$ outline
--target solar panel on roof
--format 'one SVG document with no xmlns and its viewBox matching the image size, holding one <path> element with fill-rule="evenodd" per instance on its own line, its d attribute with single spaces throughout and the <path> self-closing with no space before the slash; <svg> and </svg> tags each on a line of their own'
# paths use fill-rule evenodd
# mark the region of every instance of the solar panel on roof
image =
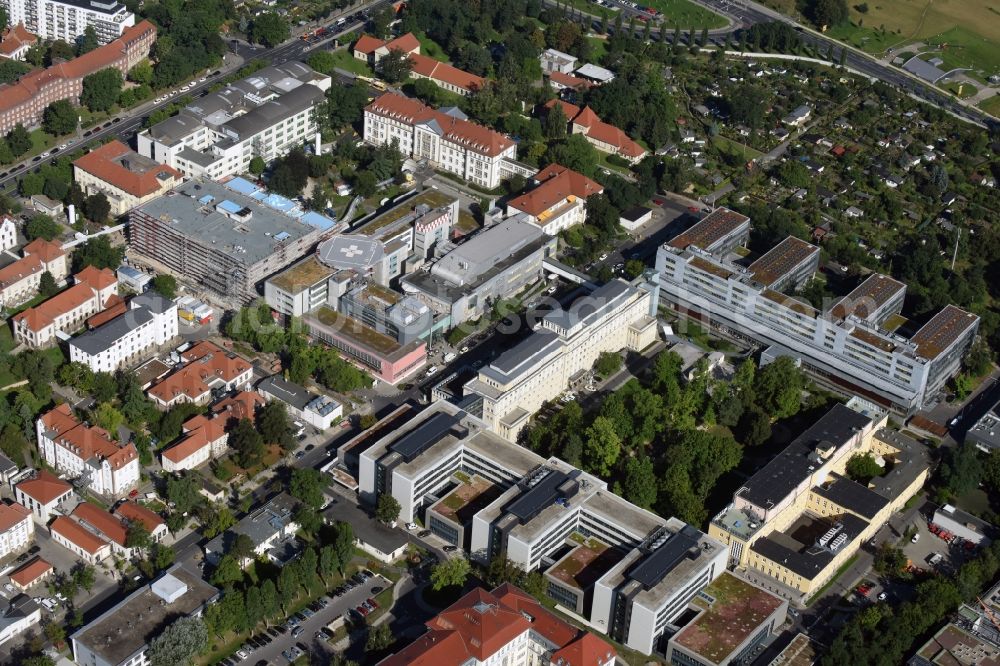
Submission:
<svg viewBox="0 0 1000 666">
<path fill-rule="evenodd" d="M 418 455 L 442 439 L 452 428 L 460 423 L 460 419 L 455 415 L 444 413 L 438 413 L 416 428 L 389 446 L 389 450 L 401 456 L 406 462 L 410 462 Z"/>
</svg>

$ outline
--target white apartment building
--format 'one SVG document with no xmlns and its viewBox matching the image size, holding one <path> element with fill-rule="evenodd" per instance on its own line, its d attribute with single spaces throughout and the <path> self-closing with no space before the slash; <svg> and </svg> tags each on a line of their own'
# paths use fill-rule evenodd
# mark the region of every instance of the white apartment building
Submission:
<svg viewBox="0 0 1000 666">
<path fill-rule="evenodd" d="M 73 478 L 78 478 L 87 489 L 96 494 L 121 498 L 139 483 L 140 469 L 138 454 L 133 443 L 119 444 L 103 429 L 80 422 L 67 404 L 63 403 L 38 418 L 36 422 L 36 434 L 39 450 L 44 460 L 55 469 Z"/>
<path fill-rule="evenodd" d="M 132 298 L 129 304 L 129 310 L 101 326 L 76 337 L 69 341 L 70 361 L 83 363 L 94 371 L 113 372 L 122 366 L 131 364 L 143 358 L 151 348 L 165 344 L 178 334 L 177 305 L 152 291 Z"/>
<path fill-rule="evenodd" d="M 643 283 L 633 286 L 621 280 L 615 280 L 595 289 L 589 296 L 580 297 L 568 310 L 557 310 L 547 314 L 540 321 L 533 334 L 480 370 L 479 375 L 465 385 L 465 395 L 479 395 L 483 402 L 483 418 L 493 431 L 510 441 L 516 441 L 519 432 L 543 403 L 554 398 L 564 391 L 573 375 L 592 366 L 602 352 L 617 352 L 623 349 L 641 350 L 656 341 L 655 309 L 657 304 L 655 284 Z"/>
<path fill-rule="evenodd" d="M 734 229 L 743 227 L 743 215 L 738 218 L 704 220 L 660 247 L 655 262 L 661 285 L 660 296 L 663 304 L 687 315 L 699 315 L 726 333 L 772 346 L 763 353 L 763 363 L 785 354 L 801 360 L 803 367 L 837 391 L 863 394 L 900 413 L 910 414 L 932 399 L 960 366 L 961 358 L 977 334 L 979 317 L 949 305 L 908 338 L 896 331 L 906 320 L 899 315 L 907 286 L 889 277 L 877 274 L 869 277 L 852 292 L 822 313 L 807 303 L 781 293 L 807 281 L 818 266 L 819 249 L 798 239 L 787 239 L 745 268 L 726 255 L 732 246 L 720 239 L 733 237 Z"/>
<path fill-rule="evenodd" d="M 9 25 L 23 23 L 29 32 L 37 35 L 43 40 L 59 40 L 73 44 L 91 25 L 95 30 L 99 44 L 106 44 L 120 37 L 125 29 L 136 24 L 134 14 L 123 4 L 114 0 L 0 0 L 0 6 L 7 10 Z"/>
<path fill-rule="evenodd" d="M 17 231 L 14 219 L 5 215 L 0 218 L 0 251 L 4 251 L 9 250 L 15 247 L 17 243 Z"/>
<path fill-rule="evenodd" d="M 6 307 L 19 304 L 37 295 L 42 273 L 49 272 L 58 284 L 67 277 L 69 270 L 67 255 L 60 243 L 47 241 L 40 238 L 33 241 L 22 248 L 22 258 L 0 268 L 0 305 Z"/>
<path fill-rule="evenodd" d="M 325 93 L 331 86 L 331 78 L 318 73 L 301 62 L 290 62 L 265 68 L 244 79 L 191 103 L 178 114 L 155 125 L 137 136 L 138 154 L 176 169 L 188 177 L 218 180 L 228 176 L 247 172 L 252 158 L 258 156 L 268 162 L 311 140 L 319 130 L 314 116 L 317 106 L 325 102 Z"/>
<path fill-rule="evenodd" d="M 375 145 L 385 145 L 395 143 L 402 154 L 418 160 L 425 159 L 439 168 L 455 174 L 468 181 L 491 189 L 497 187 L 502 179 L 517 174 L 527 177 L 534 173 L 534 169 L 516 163 L 516 144 L 506 136 L 471 122 L 458 108 L 450 108 L 446 111 L 433 109 L 416 100 L 394 93 L 385 93 L 366 107 L 364 113 L 364 140 Z"/>
<path fill-rule="evenodd" d="M 99 269 L 88 265 L 74 277 L 74 285 L 36 306 L 21 312 L 11 318 L 15 340 L 31 348 L 39 348 L 54 343 L 60 333 L 64 336 L 82 328 L 87 318 L 103 310 L 113 296 L 117 295 L 117 277 L 108 269 Z"/>
<path fill-rule="evenodd" d="M 27 547 L 32 541 L 34 537 L 34 524 L 31 511 L 21 504 L 16 502 L 8 504 L 0 504 L 0 559 Z"/>
<path fill-rule="evenodd" d="M 675 518 L 667 520 L 633 505 L 609 491 L 606 483 L 555 458 L 545 459 L 492 433 L 482 420 L 445 401 L 438 401 L 364 451 L 359 458 L 359 498 L 374 505 L 380 495 L 388 492 L 401 504 L 400 522 L 424 518 L 426 526 L 444 540 L 468 550 L 470 558 L 486 564 L 500 554 L 527 571 L 552 569 L 552 558 L 567 546 L 596 541 L 620 555 L 595 583 L 579 593 L 594 600 L 575 610 L 593 627 L 649 655 L 668 625 L 680 615 L 699 590 L 724 572 L 727 552 L 724 545 Z M 463 506 L 465 517 L 441 521 L 441 504 L 454 500 L 453 490 L 468 485 L 472 479 L 491 488 L 489 503 Z M 549 587 L 549 595 L 564 604 L 564 599 Z"/>
<path fill-rule="evenodd" d="M 161 464 L 165 472 L 179 472 L 197 467 L 223 455 L 228 449 L 228 434 L 225 428 L 228 419 L 227 415 L 216 415 L 212 419 L 200 414 L 184 422 L 181 440 L 161 452 Z"/>
</svg>

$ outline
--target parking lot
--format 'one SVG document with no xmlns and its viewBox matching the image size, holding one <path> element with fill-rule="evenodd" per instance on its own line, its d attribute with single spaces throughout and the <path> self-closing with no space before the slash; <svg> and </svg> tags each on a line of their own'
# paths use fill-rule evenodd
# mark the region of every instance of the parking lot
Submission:
<svg viewBox="0 0 1000 666">
<path fill-rule="evenodd" d="M 291 662 L 283 653 L 293 656 L 294 652 L 290 652 L 296 647 L 303 652 L 314 654 L 333 653 L 333 647 L 322 633 L 316 633 L 342 616 L 349 620 L 352 610 L 381 591 L 373 588 L 385 589 L 392 586 L 391 581 L 377 575 L 347 591 L 340 597 L 329 595 L 327 608 L 321 608 L 292 627 L 281 625 L 254 635 L 266 643 L 261 647 L 255 647 L 247 641 L 237 653 L 222 662 L 223 666 L 232 666 L 242 662 L 276 664 Z"/>
</svg>

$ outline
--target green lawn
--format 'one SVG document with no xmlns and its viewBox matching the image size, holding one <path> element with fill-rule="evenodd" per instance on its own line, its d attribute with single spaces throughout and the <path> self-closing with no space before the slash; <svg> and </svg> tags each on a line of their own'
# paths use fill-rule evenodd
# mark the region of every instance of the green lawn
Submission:
<svg viewBox="0 0 1000 666">
<path fill-rule="evenodd" d="M 974 96 L 978 91 L 976 87 L 970 84 L 962 82 L 952 82 L 943 86 L 947 91 L 951 92 L 961 99 L 965 99 Z"/>
<path fill-rule="evenodd" d="M 1000 95 L 996 95 L 979 103 L 978 107 L 983 111 L 996 117 L 1000 118 Z"/>
<path fill-rule="evenodd" d="M 422 33 L 418 33 L 417 36 L 421 46 L 421 54 L 428 56 L 443 62 L 448 62 L 448 58 L 443 49 L 434 41 Z"/>
<path fill-rule="evenodd" d="M 591 52 L 590 59 L 595 62 L 599 62 L 606 53 L 605 40 L 598 37 L 586 37 L 591 47 Z"/>
<path fill-rule="evenodd" d="M 830 37 L 872 54 L 878 55 L 883 53 L 888 49 L 903 42 L 900 35 L 871 28 L 866 21 L 864 25 L 852 23 L 845 24 L 829 29 L 826 34 Z"/>
<path fill-rule="evenodd" d="M 332 52 L 336 67 L 358 75 L 372 77 L 373 73 L 371 69 L 366 62 L 355 58 L 347 49 L 339 49 Z"/>
<path fill-rule="evenodd" d="M 694 3 L 689 0 L 646 0 L 643 4 L 654 8 L 661 12 L 664 25 L 671 28 L 678 26 L 685 30 L 693 27 L 698 30 L 706 27 L 710 29 L 726 27 L 727 23 L 725 18 Z"/>
<path fill-rule="evenodd" d="M 761 157 L 764 153 L 736 141 L 719 135 L 712 138 L 712 143 L 721 151 L 732 154 L 736 154 L 748 161 Z"/>
<path fill-rule="evenodd" d="M 927 40 L 928 45 L 941 49 L 933 54 L 945 62 L 941 67 L 945 71 L 955 68 L 969 69 L 967 74 L 984 81 L 991 75 L 1000 73 L 1000 41 L 991 41 L 977 33 L 962 27 L 956 27 L 936 35 Z M 1000 23 L 1000 17 L 995 17 L 993 21 Z"/>
</svg>

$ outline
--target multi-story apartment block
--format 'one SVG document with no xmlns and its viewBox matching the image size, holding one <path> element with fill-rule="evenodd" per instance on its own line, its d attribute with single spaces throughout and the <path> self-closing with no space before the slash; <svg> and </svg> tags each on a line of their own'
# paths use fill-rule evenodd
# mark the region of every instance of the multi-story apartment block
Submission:
<svg viewBox="0 0 1000 666">
<path fill-rule="evenodd" d="M 248 171 L 250 161 L 254 156 L 270 161 L 302 145 L 319 131 L 315 116 L 317 107 L 325 102 L 325 93 L 331 86 L 331 78 L 318 73 L 301 62 L 289 62 L 264 68 L 243 80 L 191 103 L 177 115 L 160 122 L 137 136 L 138 151 L 141 155 L 179 170 L 186 176 L 214 180 Z"/>
<path fill-rule="evenodd" d="M 26 245 L 22 250 L 22 258 L 0 268 L 0 305 L 8 307 L 17 305 L 36 296 L 42 273 L 49 272 L 58 284 L 67 277 L 68 269 L 67 255 L 59 242 L 52 242 L 39 238 Z"/>
<path fill-rule="evenodd" d="M 906 286 L 890 277 L 874 274 L 823 313 L 802 300 L 784 294 L 807 281 L 818 265 L 819 249 L 798 239 L 786 239 L 746 267 L 727 254 L 735 244 L 745 240 L 750 220 L 721 208 L 659 248 L 655 267 L 661 277 L 661 302 L 682 314 L 706 321 L 724 333 L 772 346 L 763 353 L 764 362 L 785 354 L 800 360 L 803 367 L 832 388 L 848 394 L 860 393 L 895 411 L 908 415 L 932 399 L 959 367 L 963 355 L 978 331 L 979 317 L 949 305 L 907 338 L 898 331 L 907 322 L 900 314 Z"/>
<path fill-rule="evenodd" d="M 15 502 L 8 504 L 0 504 L 0 557 L 5 557 L 27 547 L 34 538 L 34 522 L 32 518 L 32 512 L 20 503 Z"/>
<path fill-rule="evenodd" d="M 147 392 L 148 397 L 161 409 L 168 409 L 181 402 L 190 402 L 198 405 L 209 403 L 214 392 L 228 392 L 237 388 L 247 388 L 253 373 L 252 364 L 234 353 L 225 351 L 210 341 L 202 341 L 181 353 L 180 357 L 184 365 L 151 386 Z"/>
<path fill-rule="evenodd" d="M 125 312 L 105 323 L 70 340 L 69 345 L 70 361 L 84 363 L 95 372 L 111 372 L 142 359 L 150 349 L 167 343 L 178 334 L 177 304 L 153 292 L 148 292 L 131 299 Z"/>
<path fill-rule="evenodd" d="M 121 36 L 98 48 L 69 61 L 53 65 L 43 70 L 37 70 L 26 75 L 15 83 L 0 86 L 0 133 L 6 133 L 19 124 L 30 128 L 40 123 L 45 109 L 53 102 L 64 99 L 70 100 L 74 105 L 78 104 L 84 77 L 107 68 L 116 68 L 124 75 L 135 65 L 148 56 L 151 48 L 156 39 L 156 27 L 147 20 L 121 31 Z"/>
<path fill-rule="evenodd" d="M 725 571 L 726 551 L 722 544 L 674 518 L 666 520 L 633 505 L 610 492 L 606 483 L 557 459 L 545 459 L 492 433 L 485 422 L 448 402 L 439 401 L 371 445 L 359 456 L 359 495 L 364 502 L 375 503 L 381 494 L 390 493 L 401 505 L 400 521 L 409 521 L 423 515 L 428 528 L 444 540 L 469 550 L 470 557 L 484 563 L 502 555 L 526 571 L 543 570 L 547 576 L 549 596 L 589 621 L 590 625 L 646 655 L 658 650 L 663 634 L 701 588 Z M 575 579 L 562 555 L 568 553 L 575 573 L 586 549 L 602 552 L 579 580 Z"/>
<path fill-rule="evenodd" d="M 435 110 L 416 100 L 394 93 L 385 93 L 366 107 L 364 113 L 364 140 L 372 144 L 380 145 L 396 144 L 402 154 L 418 160 L 425 159 L 439 168 L 457 175 L 468 181 L 487 188 L 496 188 L 502 179 L 514 175 L 531 176 L 534 170 L 516 162 L 516 144 L 510 138 L 471 122 L 458 108 L 450 108 L 445 111 Z"/>
<path fill-rule="evenodd" d="M 532 179 L 533 189 L 507 202 L 507 215 L 522 213 L 526 216 L 526 221 L 536 225 L 549 235 L 555 235 L 568 228 L 586 220 L 586 199 L 592 195 L 603 193 L 603 186 L 579 173 L 557 164 L 551 164 L 537 172 Z"/>
<path fill-rule="evenodd" d="M 222 184 L 204 180 L 190 180 L 169 193 L 132 210 L 130 214 L 130 242 L 135 251 L 164 265 L 171 271 L 223 297 L 238 302 L 249 302 L 258 296 L 257 285 L 269 276 L 283 269 L 312 251 L 319 242 L 343 227 L 333 220 L 313 211 L 306 212 L 296 203 L 267 191 L 241 178 L 234 178 Z"/>
<path fill-rule="evenodd" d="M 114 273 L 107 269 L 98 269 L 92 266 L 88 266 L 74 276 L 74 285 L 36 306 L 25 310 L 11 318 L 15 340 L 31 348 L 39 348 L 54 343 L 59 334 L 69 334 L 81 328 L 89 317 L 103 310 L 117 294 L 118 283 Z"/>
<path fill-rule="evenodd" d="M 737 490 L 730 505 L 711 520 L 709 534 L 728 546 L 729 564 L 760 585 L 800 603 L 826 583 L 889 518 L 923 486 L 929 467 L 926 446 L 885 427 L 889 415 L 874 404 L 854 397 L 847 405 L 836 405 Z M 867 453 L 884 462 L 885 473 L 864 485 L 848 478 L 845 469 L 853 455 Z"/>
<path fill-rule="evenodd" d="M 150 643 L 166 625 L 180 617 L 200 616 L 207 605 L 219 598 L 219 590 L 203 580 L 198 572 L 190 571 L 180 563 L 172 567 L 158 579 L 140 587 L 98 617 L 82 627 L 70 636 L 74 663 L 105 666 L 145 666 L 150 663 L 146 653 Z"/>
<path fill-rule="evenodd" d="M 489 312 L 493 304 L 515 295 L 544 276 L 543 261 L 555 253 L 557 238 L 544 233 L 536 226 L 525 221 L 522 216 L 515 216 L 481 231 L 462 243 L 441 246 L 438 250 L 440 257 L 434 261 L 428 270 L 410 273 L 401 278 L 403 291 L 419 299 L 444 318 L 448 326 L 452 327 L 480 317 Z"/>
<path fill-rule="evenodd" d="M 125 30 L 135 25 L 135 16 L 125 5 L 114 0 L 0 0 L 0 7 L 6 8 L 10 25 L 24 24 L 25 28 L 45 40 L 59 40 L 73 44 L 84 33 L 87 27 L 93 27 L 100 44 L 106 44 L 121 37 Z"/>
<path fill-rule="evenodd" d="M 161 164 L 140 155 L 119 141 L 113 140 L 73 161 L 73 179 L 87 195 L 101 193 L 105 195 L 111 207 L 111 215 L 117 217 L 150 200 L 161 195 L 181 182 L 183 176 L 179 171 L 168 165 Z"/>
<path fill-rule="evenodd" d="M 465 666 L 611 666 L 616 663 L 616 652 L 610 644 L 590 633 L 581 631 L 563 621 L 522 590 L 507 584 L 488 592 L 481 588 L 474 589 L 426 623 L 426 632 L 405 648 L 379 662 L 379 666 L 408 666 L 412 664 L 461 664 Z"/>
<path fill-rule="evenodd" d="M 556 310 L 542 316 L 533 334 L 480 369 L 478 376 L 465 385 L 465 394 L 482 398 L 482 416 L 494 432 L 511 441 L 516 441 L 518 434 L 542 404 L 562 393 L 575 373 L 590 368 L 602 352 L 617 352 L 623 349 L 640 351 L 656 341 L 656 285 L 639 281 L 633 286 L 619 279 L 600 286 L 588 296 L 581 297 L 568 310 Z"/>
<path fill-rule="evenodd" d="M 77 479 L 80 486 L 96 494 L 121 498 L 139 483 L 140 467 L 138 455 L 134 443 L 117 443 L 106 430 L 79 421 L 65 402 L 42 415 L 36 421 L 36 435 L 40 452 L 45 462 L 55 469 Z"/>
</svg>

